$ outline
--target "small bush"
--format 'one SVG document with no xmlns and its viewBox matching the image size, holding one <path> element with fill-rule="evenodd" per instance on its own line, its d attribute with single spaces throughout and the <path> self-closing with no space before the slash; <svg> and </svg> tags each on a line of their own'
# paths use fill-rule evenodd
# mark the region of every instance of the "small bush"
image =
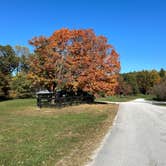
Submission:
<svg viewBox="0 0 166 166">
<path fill-rule="evenodd" d="M 157 100 L 159 100 L 166 101 L 166 79 L 163 80 L 158 84 L 153 87 L 152 93 L 155 95 Z"/>
</svg>

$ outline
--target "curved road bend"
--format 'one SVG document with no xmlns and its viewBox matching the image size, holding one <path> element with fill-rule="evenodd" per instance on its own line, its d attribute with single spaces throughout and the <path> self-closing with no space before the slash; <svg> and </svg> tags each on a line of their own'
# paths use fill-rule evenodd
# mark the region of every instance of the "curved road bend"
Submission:
<svg viewBox="0 0 166 166">
<path fill-rule="evenodd" d="M 131 102 L 124 103 L 120 104 L 117 119 L 108 137 L 99 151 L 97 155 L 93 161 L 89 166 L 166 166 L 166 107 L 158 106 L 153 105 L 149 103 L 147 103 L 142 99 L 138 99 Z"/>
</svg>

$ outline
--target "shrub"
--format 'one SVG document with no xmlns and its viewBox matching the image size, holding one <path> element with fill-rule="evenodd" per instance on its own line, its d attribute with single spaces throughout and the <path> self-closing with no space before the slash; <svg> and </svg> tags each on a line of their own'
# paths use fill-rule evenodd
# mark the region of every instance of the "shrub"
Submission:
<svg viewBox="0 0 166 166">
<path fill-rule="evenodd" d="M 154 86 L 152 92 L 156 97 L 157 101 L 158 100 L 166 101 L 166 79 L 163 79 L 160 83 Z"/>
</svg>

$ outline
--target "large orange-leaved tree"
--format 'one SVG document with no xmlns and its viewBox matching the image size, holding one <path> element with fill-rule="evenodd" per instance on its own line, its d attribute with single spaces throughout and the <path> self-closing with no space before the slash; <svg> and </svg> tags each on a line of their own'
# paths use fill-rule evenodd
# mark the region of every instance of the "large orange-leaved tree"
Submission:
<svg viewBox="0 0 166 166">
<path fill-rule="evenodd" d="M 37 37 L 33 38 L 29 43 L 35 47 L 35 54 L 31 57 L 30 66 L 29 78 L 33 80 L 34 84 L 52 91 L 56 91 L 58 89 L 65 89 L 75 91 L 81 90 L 95 95 L 100 93 L 104 93 L 108 95 L 113 95 L 118 84 L 117 78 L 119 74 L 120 68 L 119 56 L 115 50 L 112 45 L 108 44 L 107 39 L 102 36 L 96 36 L 93 30 L 89 29 L 72 30 L 66 29 L 61 29 L 54 32 L 52 36 L 48 37 Z"/>
</svg>

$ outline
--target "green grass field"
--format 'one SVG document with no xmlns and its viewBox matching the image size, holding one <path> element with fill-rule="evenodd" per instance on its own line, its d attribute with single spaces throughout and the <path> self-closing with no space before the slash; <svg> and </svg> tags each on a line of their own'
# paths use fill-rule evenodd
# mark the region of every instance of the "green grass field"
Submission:
<svg viewBox="0 0 166 166">
<path fill-rule="evenodd" d="M 18 99 L 8 101 L 0 102 L 0 165 L 7 166 L 21 166 L 19 165 L 29 166 L 48 165 L 50 166 L 55 165 L 59 166 L 68 165 L 68 166 L 81 165 L 87 160 L 91 152 L 97 145 L 100 141 L 104 134 L 108 129 L 108 128 L 112 123 L 117 111 L 117 105 L 87 105 L 87 104 L 76 106 L 72 106 L 59 109 L 54 109 L 44 108 L 39 111 L 35 105 L 36 104 L 34 99 Z"/>
<path fill-rule="evenodd" d="M 125 102 L 133 100 L 139 98 L 143 98 L 148 100 L 152 100 L 153 98 L 153 96 L 149 95 L 138 94 L 138 95 L 124 96 L 112 96 L 100 98 L 97 98 L 96 101 L 104 101 L 119 102 Z"/>
</svg>

